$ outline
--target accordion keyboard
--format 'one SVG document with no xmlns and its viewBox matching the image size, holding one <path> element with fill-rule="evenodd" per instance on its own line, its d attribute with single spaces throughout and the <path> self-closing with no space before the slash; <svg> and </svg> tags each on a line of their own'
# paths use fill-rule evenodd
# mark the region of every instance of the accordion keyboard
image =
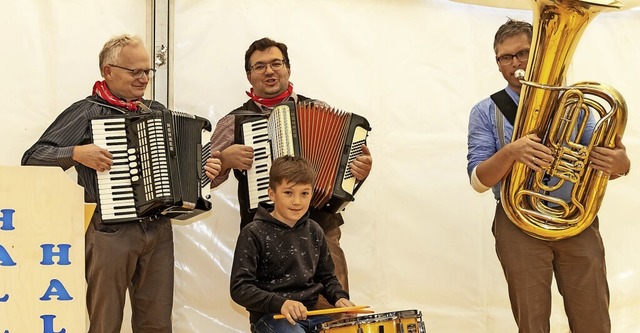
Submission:
<svg viewBox="0 0 640 333">
<path fill-rule="evenodd" d="M 113 164 L 111 169 L 107 171 L 97 173 L 100 202 L 100 210 L 102 215 L 103 221 L 107 222 L 113 220 L 136 218 L 136 210 L 132 185 L 132 176 L 134 180 L 138 178 L 136 165 L 135 154 L 130 154 L 127 148 L 127 142 L 124 118 L 114 119 L 96 119 L 92 120 L 92 129 L 94 140 L 94 144 L 111 152 L 113 156 Z"/>
<path fill-rule="evenodd" d="M 254 158 L 252 166 L 247 172 L 249 188 L 250 209 L 258 208 L 258 202 L 269 201 L 268 193 L 269 179 L 269 172 L 271 165 L 271 147 L 268 134 L 268 124 L 267 119 L 262 119 L 257 121 L 242 124 L 242 128 L 244 139 L 244 144 L 254 148 Z"/>
</svg>

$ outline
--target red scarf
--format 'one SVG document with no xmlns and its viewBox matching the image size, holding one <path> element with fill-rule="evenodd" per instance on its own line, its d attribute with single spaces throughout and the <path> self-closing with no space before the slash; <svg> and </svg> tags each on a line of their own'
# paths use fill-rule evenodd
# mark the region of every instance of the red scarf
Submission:
<svg viewBox="0 0 640 333">
<path fill-rule="evenodd" d="M 111 92 L 107 86 L 105 81 L 96 81 L 93 87 L 92 95 L 96 95 L 106 101 L 111 105 L 125 108 L 131 111 L 138 111 L 138 103 L 139 99 L 132 101 L 125 101 L 117 97 Z"/>
<path fill-rule="evenodd" d="M 272 98 L 265 98 L 257 96 L 254 91 L 252 87 L 250 91 L 245 93 L 254 101 L 268 107 L 272 107 L 279 103 L 280 103 L 290 97 L 292 93 L 293 87 L 291 83 L 289 83 L 288 89 L 277 96 Z"/>
</svg>

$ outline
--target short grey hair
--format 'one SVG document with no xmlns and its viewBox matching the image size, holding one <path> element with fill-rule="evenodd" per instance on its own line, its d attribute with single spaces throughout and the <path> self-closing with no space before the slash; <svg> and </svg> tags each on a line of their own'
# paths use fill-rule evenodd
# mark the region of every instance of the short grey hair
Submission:
<svg viewBox="0 0 640 333">
<path fill-rule="evenodd" d="M 103 74 L 102 71 L 105 65 L 110 64 L 114 64 L 118 57 L 123 47 L 130 45 L 144 45 L 142 38 L 136 35 L 123 34 L 113 37 L 106 42 L 103 47 L 99 54 L 99 65 L 101 74 Z"/>
</svg>

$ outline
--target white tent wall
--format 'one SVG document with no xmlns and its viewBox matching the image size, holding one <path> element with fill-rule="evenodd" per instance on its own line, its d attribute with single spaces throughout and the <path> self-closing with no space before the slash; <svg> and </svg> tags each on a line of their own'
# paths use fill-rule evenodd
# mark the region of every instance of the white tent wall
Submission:
<svg viewBox="0 0 640 333">
<path fill-rule="evenodd" d="M 72 103 L 91 94 L 93 83 L 100 78 L 98 54 L 106 40 L 112 36 L 123 33 L 131 33 L 146 36 L 146 21 L 147 1 L 116 0 L 112 1 L 94 1 L 72 0 L 57 1 L 45 0 L 9 0 L 3 1 L 0 13 L 0 40 L 3 50 L 1 70 L 3 81 L 0 85 L 0 95 L 7 104 L 3 109 L 0 130 L 2 141 L 2 154 L 0 164 L 9 165 L 19 164 L 22 153 L 32 145 L 58 114 Z"/>
<path fill-rule="evenodd" d="M 493 59 L 492 42 L 495 31 L 509 17 L 532 21 L 531 11 L 489 8 L 440 0 L 311 0 L 229 1 L 175 0 L 173 109 L 205 116 L 213 123 L 247 99 L 244 91 L 250 88 L 243 69 L 244 53 L 251 41 L 267 36 L 288 44 L 292 69 L 291 79 L 298 92 L 366 117 L 373 127 L 368 141 L 374 158 L 374 169 L 353 203 L 346 207 L 342 243 L 349 264 L 351 297 L 356 304 L 370 305 L 377 313 L 411 309 L 421 310 L 428 332 L 515 332 L 516 328 L 511 315 L 506 287 L 490 230 L 494 204 L 491 193 L 477 194 L 470 188 L 466 174 L 466 134 L 469 110 L 475 103 L 506 86 Z M 2 141 L 1 165 L 18 165 L 22 154 L 65 107 L 87 95 L 98 76 L 97 55 L 106 38 L 123 32 L 146 35 L 145 19 L 148 1 L 8 0 L 0 14 L 1 39 L 4 48 L 0 95 L 6 100 L 0 130 Z M 174 332 L 249 332 L 246 311 L 229 299 L 228 280 L 239 223 L 234 178 L 212 191 L 214 210 L 199 221 L 175 224 L 176 272 Z M 640 10 L 601 14 L 594 19 L 579 42 L 567 82 L 593 80 L 609 84 L 620 90 L 627 100 L 630 113 L 624 140 L 632 163 L 636 163 L 640 147 L 640 101 L 637 78 L 640 68 Z M 600 227 L 606 245 L 613 333 L 640 332 L 640 278 L 640 259 L 634 241 L 640 230 L 635 208 L 640 179 L 634 168 L 629 176 L 610 182 L 600 213 Z M 552 327 L 554 333 L 569 332 L 559 294 L 554 292 Z M 122 332 L 132 332 L 125 322 Z"/>
</svg>

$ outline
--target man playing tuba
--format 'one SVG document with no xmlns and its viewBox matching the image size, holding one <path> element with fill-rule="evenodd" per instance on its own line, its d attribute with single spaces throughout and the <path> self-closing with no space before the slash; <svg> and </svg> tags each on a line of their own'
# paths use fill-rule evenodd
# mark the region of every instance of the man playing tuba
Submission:
<svg viewBox="0 0 640 333">
<path fill-rule="evenodd" d="M 550 332 L 550 326 L 552 277 L 555 273 L 558 288 L 563 298 L 571 332 L 610 332 L 609 299 L 603 244 L 598 228 L 598 217 L 578 235 L 558 240 L 545 240 L 526 233 L 509 219 L 500 201 L 500 187 L 504 178 L 518 162 L 538 172 L 549 168 L 554 160 L 554 155 L 551 149 L 542 144 L 542 138 L 535 134 L 525 135 L 512 142 L 513 119 L 509 120 L 502 112 L 510 107 L 496 107 L 497 103 L 503 105 L 490 97 L 474 105 L 469 116 L 467 169 L 473 188 L 480 193 L 492 188 L 497 202 L 492 229 L 495 238 L 496 250 L 506 278 L 512 310 L 520 332 Z M 508 84 L 504 91 L 495 94 L 495 99 L 518 105 L 522 86 L 520 79 L 515 76 L 516 69 L 526 70 L 534 27 L 528 23 L 509 19 L 495 34 L 494 49 L 498 68 Z M 614 148 L 595 147 L 589 154 L 588 160 L 592 168 L 607 173 L 612 180 L 628 173 L 630 168 L 630 162 L 620 136 L 617 136 Z M 582 114 L 586 125 L 583 136 L 574 140 L 587 144 L 595 126 L 594 116 Z"/>
</svg>

